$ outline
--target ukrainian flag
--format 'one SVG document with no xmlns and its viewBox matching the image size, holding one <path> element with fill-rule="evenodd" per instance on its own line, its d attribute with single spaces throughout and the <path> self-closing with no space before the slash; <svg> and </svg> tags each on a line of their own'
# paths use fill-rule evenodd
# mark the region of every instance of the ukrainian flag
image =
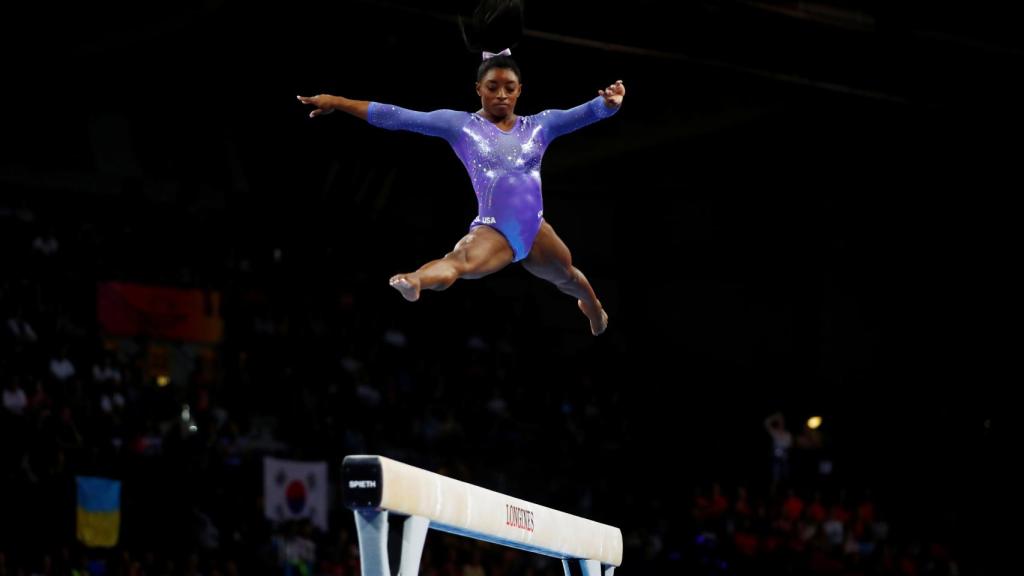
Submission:
<svg viewBox="0 0 1024 576">
<path fill-rule="evenodd" d="M 120 481 L 97 477 L 76 476 L 77 492 L 77 538 L 85 545 L 91 547 L 112 547 L 117 545 L 120 520 Z"/>
</svg>

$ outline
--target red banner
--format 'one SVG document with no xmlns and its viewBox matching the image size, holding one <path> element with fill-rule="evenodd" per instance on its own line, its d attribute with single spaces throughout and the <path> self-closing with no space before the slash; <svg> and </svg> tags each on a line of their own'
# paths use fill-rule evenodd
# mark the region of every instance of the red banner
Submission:
<svg viewBox="0 0 1024 576">
<path fill-rule="evenodd" d="M 115 282 L 111 283 L 100 283 L 97 288 L 97 311 L 99 324 L 105 334 L 111 336 L 146 336 L 161 339 L 192 342 L 219 343 L 223 336 L 223 320 L 220 314 L 220 293 L 216 291 L 149 286 Z"/>
</svg>

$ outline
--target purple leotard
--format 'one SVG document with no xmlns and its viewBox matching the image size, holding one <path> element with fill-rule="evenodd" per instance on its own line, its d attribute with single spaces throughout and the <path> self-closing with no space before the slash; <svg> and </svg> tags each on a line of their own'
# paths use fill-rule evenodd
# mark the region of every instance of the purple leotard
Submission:
<svg viewBox="0 0 1024 576">
<path fill-rule="evenodd" d="M 516 262 L 528 255 L 541 224 L 543 213 L 540 173 L 541 158 L 548 145 L 557 137 L 612 115 L 619 109 L 606 106 L 602 97 L 597 98 L 569 110 L 548 110 L 532 116 L 518 116 L 512 129 L 507 132 L 478 114 L 449 110 L 422 112 L 408 110 L 397 106 L 370 102 L 367 119 L 372 125 L 392 130 L 407 130 L 443 138 L 450 144 L 468 171 L 478 200 L 478 214 L 470 226 L 487 225 L 502 233 L 512 248 Z"/>
</svg>

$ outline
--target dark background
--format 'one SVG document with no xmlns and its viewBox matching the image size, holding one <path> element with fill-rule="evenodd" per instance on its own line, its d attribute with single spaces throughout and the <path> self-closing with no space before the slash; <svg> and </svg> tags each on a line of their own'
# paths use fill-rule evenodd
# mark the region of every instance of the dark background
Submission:
<svg viewBox="0 0 1024 576">
<path fill-rule="evenodd" d="M 532 2 L 526 8 L 527 35 L 513 51 L 524 72 L 519 114 L 577 105 L 619 78 L 629 91 L 618 115 L 552 145 L 544 163 L 545 213 L 593 284 L 612 318 L 608 334 L 594 339 L 571 301 L 517 266 L 409 304 L 386 287 L 387 278 L 449 251 L 476 212 L 465 170 L 442 141 L 378 130 L 341 113 L 313 120 L 294 96 L 328 93 L 421 109 L 477 109 L 473 83 L 478 56 L 464 50 L 455 19 L 460 4 L 365 1 L 328 3 L 162 2 L 5 8 L 0 191 L 5 217 L 5 313 L 25 302 L 14 295 L 40 290 L 83 321 L 86 341 L 96 333 L 91 286 L 109 280 L 222 290 L 227 333 L 215 393 L 234 415 L 280 415 L 282 435 L 290 434 L 278 400 L 338 369 L 327 360 L 343 350 L 388 374 L 393 360 L 378 349 L 381 334 L 397 329 L 408 338 L 397 390 L 435 398 L 441 409 L 493 393 L 519 399 L 507 424 L 522 433 L 495 455 L 474 444 L 443 448 L 447 465 L 483 480 L 500 468 L 510 493 L 576 512 L 574 489 L 593 479 L 594 517 L 631 531 L 669 533 L 687 517 L 693 488 L 710 483 L 765 485 L 770 449 L 763 418 L 779 409 L 797 426 L 809 415 L 823 415 L 837 483 L 874 491 L 908 540 L 938 540 L 952 549 L 965 573 L 989 573 L 1000 536 L 996 511 L 1010 493 L 1010 395 L 1021 373 L 1012 365 L 1016 302 L 1010 280 L 1019 264 L 1013 241 L 1021 117 L 1019 16 L 997 2 L 936 6 L 863 1 L 791 2 Z M 37 228 L 55 230 L 61 242 L 63 282 L 41 279 L 17 254 Z M 575 447 L 545 419 L 577 401 L 601 407 L 587 429 L 601 441 Z M 317 427 L 287 437 L 293 456 L 338 460 L 346 453 Z M 287 320 L 292 329 L 260 349 L 247 328 L 258 315 Z M 392 449 L 414 463 L 436 463 L 397 437 L 380 440 L 364 421 L 368 451 Z M 232 365 L 258 348 L 269 367 L 260 383 Z M 550 490 L 541 463 L 559 461 L 572 470 L 567 486 Z M 17 546 L 13 524 L 35 521 L 23 510 L 1 515 L 8 553 Z M 488 344 L 487 360 L 467 359 L 466 340 L 475 336 Z M 432 393 L 468 364 L 480 368 L 445 393 Z M 490 426 L 467 416 L 462 425 L 470 438 Z M 34 221 L 15 234 L 18 210 L 33 212 Z M 397 399 L 402 416 L 417 418 L 417 404 Z M 643 552 L 634 543 L 622 569 Z"/>
</svg>

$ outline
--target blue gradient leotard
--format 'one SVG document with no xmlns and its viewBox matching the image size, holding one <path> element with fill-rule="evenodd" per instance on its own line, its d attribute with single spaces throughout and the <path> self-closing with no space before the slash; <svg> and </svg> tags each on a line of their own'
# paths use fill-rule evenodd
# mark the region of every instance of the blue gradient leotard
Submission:
<svg viewBox="0 0 1024 576">
<path fill-rule="evenodd" d="M 443 138 L 450 144 L 468 171 L 478 200 L 478 214 L 470 226 L 488 225 L 502 233 L 512 248 L 516 262 L 528 255 L 541 224 L 543 213 L 540 173 L 541 160 L 545 150 L 555 138 L 614 114 L 619 109 L 606 106 L 602 97 L 597 98 L 569 110 L 548 110 L 532 116 L 518 116 L 512 129 L 506 132 L 477 113 L 443 110 L 420 112 L 375 102 L 369 104 L 368 120 L 372 125 L 392 130 L 407 130 Z"/>
</svg>

